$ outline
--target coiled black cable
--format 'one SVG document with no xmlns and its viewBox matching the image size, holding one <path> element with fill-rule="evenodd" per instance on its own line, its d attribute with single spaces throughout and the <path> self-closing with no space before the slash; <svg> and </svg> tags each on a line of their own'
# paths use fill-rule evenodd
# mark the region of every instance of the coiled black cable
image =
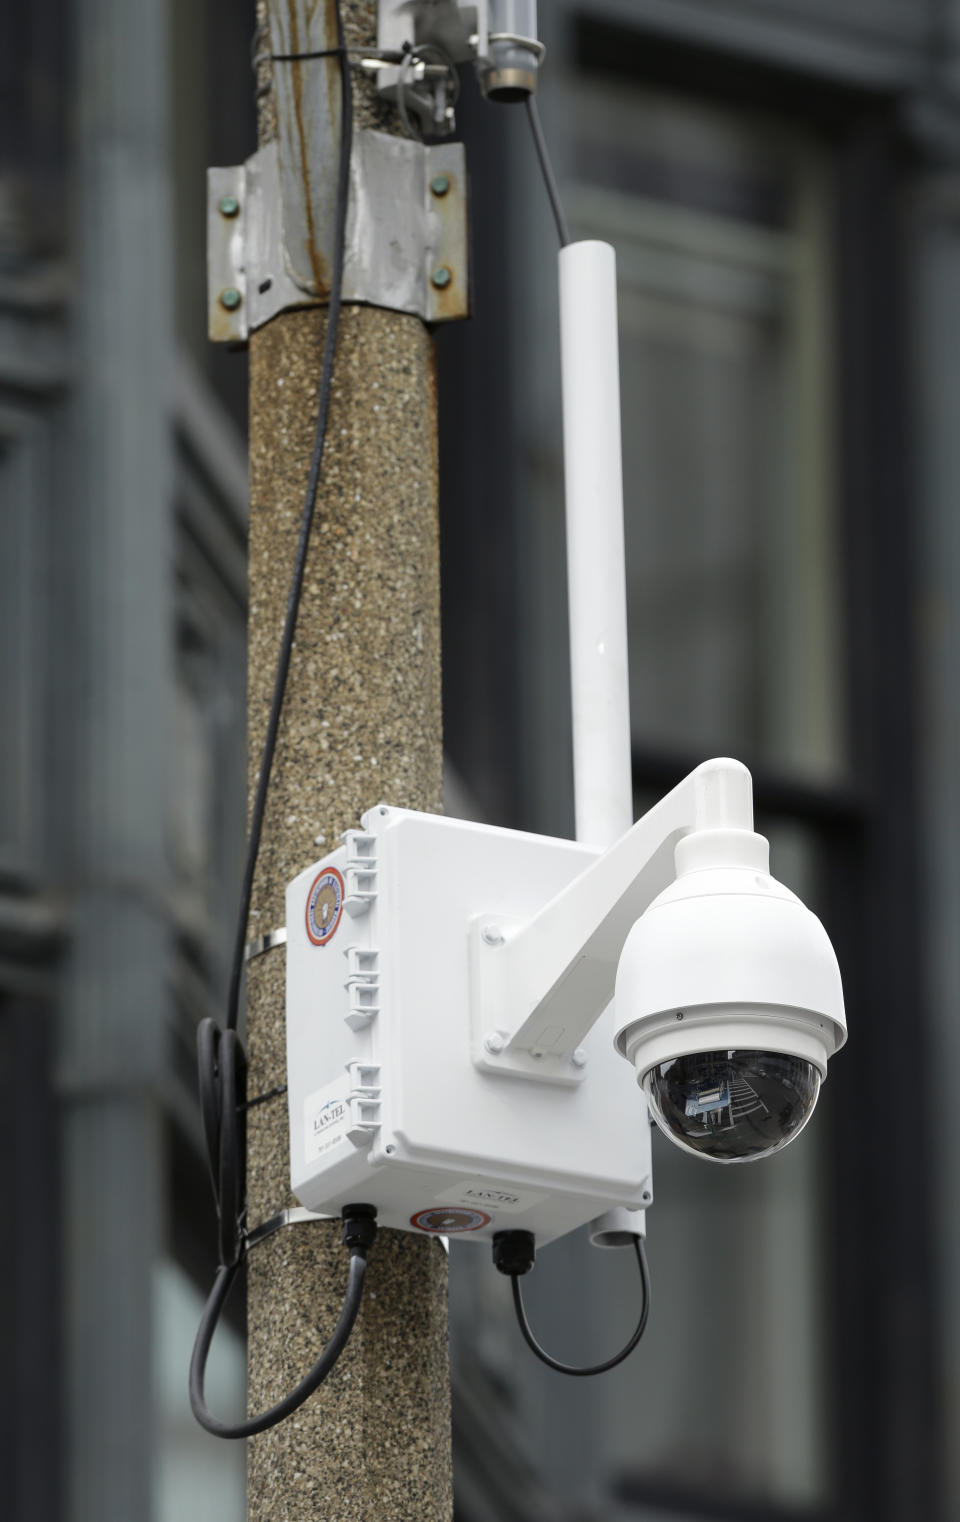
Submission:
<svg viewBox="0 0 960 1522">
<path fill-rule="evenodd" d="M 191 1359 L 189 1379 L 190 1404 L 195 1418 L 210 1434 L 227 1439 L 246 1438 L 267 1430 L 296 1411 L 321 1384 L 337 1361 L 350 1335 L 360 1307 L 366 1269 L 366 1256 L 376 1231 L 375 1212 L 371 1206 L 353 1206 L 343 1210 L 343 1238 L 350 1252 L 348 1285 L 343 1307 L 333 1332 L 319 1358 L 296 1388 L 266 1411 L 235 1423 L 227 1423 L 214 1416 L 207 1407 L 204 1393 L 206 1363 L 213 1336 L 225 1302 L 241 1264 L 242 1255 L 231 1265 L 221 1264 L 204 1308 Z"/>
<path fill-rule="evenodd" d="M 519 1280 L 522 1270 L 510 1272 L 514 1304 L 521 1332 L 530 1349 L 542 1362 L 555 1371 L 569 1376 L 582 1377 L 591 1376 L 609 1371 L 624 1361 L 636 1347 L 643 1335 L 648 1321 L 650 1305 L 650 1281 L 643 1240 L 640 1236 L 634 1236 L 633 1244 L 637 1259 L 643 1291 L 643 1300 L 638 1324 L 628 1343 L 615 1355 L 601 1363 L 584 1367 L 565 1364 L 555 1359 L 544 1350 L 537 1340 L 529 1324 L 523 1303 Z"/>
</svg>

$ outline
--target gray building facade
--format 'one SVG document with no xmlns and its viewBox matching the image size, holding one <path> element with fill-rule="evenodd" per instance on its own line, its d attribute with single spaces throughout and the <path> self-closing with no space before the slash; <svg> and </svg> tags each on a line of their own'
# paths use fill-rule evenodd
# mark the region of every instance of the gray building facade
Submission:
<svg viewBox="0 0 960 1522">
<path fill-rule="evenodd" d="M 619 253 L 634 779 L 638 813 L 705 755 L 733 753 L 750 765 L 777 870 L 825 919 L 844 969 L 851 1034 L 807 1133 L 781 1158 L 748 1170 L 710 1170 L 658 1146 L 649 1241 L 654 1303 L 649 1334 L 628 1365 L 599 1381 L 565 1381 L 534 1363 L 514 1327 L 507 1284 L 464 1244 L 450 1258 L 458 1522 L 901 1521 L 959 1518 L 960 1145 L 950 1119 L 960 1054 L 960 527 L 960 5 L 946 0 L 543 0 L 541 111 L 575 236 L 608 238 Z M 221 1015 L 244 828 L 245 357 L 206 345 L 203 169 L 242 160 L 254 147 L 253 9 L 158 0 L 58 0 L 12 19 L 0 101 L 0 1148 L 9 1209 L 0 1270 L 0 1457 L 5 1515 L 34 1522 L 155 1522 L 243 1517 L 243 1452 L 195 1429 L 186 1402 L 186 1362 L 216 1252 L 194 1091 L 193 1030 L 203 1014 Z M 554 235 L 522 113 L 484 103 L 467 79 L 458 119 L 471 164 L 475 317 L 439 334 L 446 733 L 450 811 L 558 835 L 572 831 Z M 613 1349 L 631 1324 L 635 1287 L 626 1255 L 596 1253 L 579 1235 L 544 1252 L 528 1289 L 532 1319 L 559 1356 L 585 1360 Z M 242 1399 L 242 1306 L 223 1334 L 213 1399 Z"/>
</svg>

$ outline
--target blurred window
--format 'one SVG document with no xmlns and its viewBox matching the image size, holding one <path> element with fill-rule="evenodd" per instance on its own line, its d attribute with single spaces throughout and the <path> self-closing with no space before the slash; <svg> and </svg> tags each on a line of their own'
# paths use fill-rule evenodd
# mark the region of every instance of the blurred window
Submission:
<svg viewBox="0 0 960 1522">
<path fill-rule="evenodd" d="M 826 193 L 823 163 L 815 143 L 797 133 L 674 97 L 585 84 L 577 87 L 572 182 L 566 194 L 574 235 L 614 242 L 618 257 L 633 733 L 637 746 L 748 753 L 751 759 L 826 781 L 842 772 L 845 756 L 835 533 Z"/>
<path fill-rule="evenodd" d="M 187 1371 L 206 1292 L 200 1293 L 190 1276 L 171 1258 L 163 1259 L 156 1268 L 154 1322 L 157 1434 L 154 1503 L 154 1522 L 178 1522 L 202 1518 L 204 1522 L 243 1522 L 245 1515 L 246 1443 L 223 1442 L 209 1436 L 196 1422 L 190 1409 L 187 1387 Z M 219 1327 L 210 1356 L 206 1392 L 211 1409 L 228 1420 L 243 1416 L 247 1370 L 243 1342 L 237 1332 L 226 1321 Z"/>
</svg>

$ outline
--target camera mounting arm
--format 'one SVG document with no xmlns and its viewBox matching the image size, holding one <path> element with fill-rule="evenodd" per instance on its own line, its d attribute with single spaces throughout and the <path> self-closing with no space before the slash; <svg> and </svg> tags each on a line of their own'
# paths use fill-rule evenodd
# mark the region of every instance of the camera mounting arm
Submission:
<svg viewBox="0 0 960 1522">
<path fill-rule="evenodd" d="M 675 877 L 673 850 L 679 838 L 696 830 L 727 829 L 753 831 L 752 783 L 749 771 L 736 760 L 716 759 L 701 764 L 525 924 L 513 924 L 482 915 L 471 926 L 473 1061 L 483 1070 L 574 1085 L 583 1077 L 584 1058 L 579 1046 L 612 999 L 619 957 L 631 927 L 653 900 Z"/>
</svg>

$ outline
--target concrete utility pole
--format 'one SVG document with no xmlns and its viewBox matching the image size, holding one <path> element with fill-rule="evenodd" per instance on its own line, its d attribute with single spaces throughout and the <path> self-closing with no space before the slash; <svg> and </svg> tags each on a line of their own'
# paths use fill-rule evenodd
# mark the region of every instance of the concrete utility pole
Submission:
<svg viewBox="0 0 960 1522">
<path fill-rule="evenodd" d="M 323 471 L 254 892 L 250 937 L 285 924 L 284 889 L 289 878 L 337 844 L 339 835 L 376 801 L 439 813 L 441 805 L 441 733 L 436 404 L 432 340 L 420 318 L 368 305 L 347 306 L 342 313 Z M 449 1521 L 452 1511 L 445 1254 L 437 1241 L 383 1230 L 371 1251 L 363 1308 L 345 1353 L 329 1379 L 293 1417 L 249 1443 L 249 1514 L 260 1522 Z M 249 743 L 251 799 L 268 708 L 315 423 L 325 307 L 282 312 L 251 335 Z M 336 1225 L 312 1224 L 282 1230 L 251 1253 L 248 1268 L 249 1411 L 262 1410 L 294 1386 L 318 1355 L 341 1309 L 348 1263 Z M 285 1082 L 284 950 L 280 946 L 252 960 L 248 974 L 249 1092 L 252 1096 Z M 286 1102 L 278 1099 L 250 1111 L 248 1135 L 249 1221 L 254 1224 L 290 1204 Z M 376 4 L 342 0 L 348 44 L 370 46 L 376 43 Z M 355 125 L 385 128 L 384 110 L 358 81 Z M 260 115 L 261 145 L 276 133 L 276 116 L 265 94 Z M 325 5 L 326 21 L 312 20 L 311 49 L 325 24 L 328 48 L 336 45 L 334 19 Z M 301 70 L 338 70 L 336 58 L 273 66 Z M 270 0 L 286 13 L 288 36 L 296 7 L 292 0 Z"/>
</svg>

